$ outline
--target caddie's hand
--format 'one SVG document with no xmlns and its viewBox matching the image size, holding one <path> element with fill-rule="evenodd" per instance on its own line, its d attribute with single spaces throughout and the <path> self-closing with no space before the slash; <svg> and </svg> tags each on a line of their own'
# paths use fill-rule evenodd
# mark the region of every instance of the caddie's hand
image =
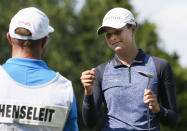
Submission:
<svg viewBox="0 0 187 131">
<path fill-rule="evenodd" d="M 94 81 L 96 78 L 95 68 L 93 68 L 90 70 L 84 71 L 81 76 L 81 78 L 80 76 L 81 82 L 84 87 L 85 91 L 85 95 L 91 95 L 92 94 L 93 86 Z"/>
<path fill-rule="evenodd" d="M 148 105 L 149 106 L 149 110 L 150 108 L 154 113 L 158 113 L 160 111 L 160 107 L 158 102 L 157 99 L 156 95 L 150 90 L 148 89 L 146 89 L 144 93 L 144 103 Z"/>
</svg>

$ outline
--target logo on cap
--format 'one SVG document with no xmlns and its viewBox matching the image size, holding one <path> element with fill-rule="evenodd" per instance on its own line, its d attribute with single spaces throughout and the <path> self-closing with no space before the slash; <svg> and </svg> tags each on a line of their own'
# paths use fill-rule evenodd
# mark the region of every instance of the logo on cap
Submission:
<svg viewBox="0 0 187 131">
<path fill-rule="evenodd" d="M 104 19 L 105 20 L 116 19 L 120 19 L 120 17 L 111 16 Z"/>
<path fill-rule="evenodd" d="M 19 23 L 20 25 L 23 24 L 24 25 L 31 26 L 31 23 L 30 22 L 18 21 L 18 25 Z"/>
</svg>

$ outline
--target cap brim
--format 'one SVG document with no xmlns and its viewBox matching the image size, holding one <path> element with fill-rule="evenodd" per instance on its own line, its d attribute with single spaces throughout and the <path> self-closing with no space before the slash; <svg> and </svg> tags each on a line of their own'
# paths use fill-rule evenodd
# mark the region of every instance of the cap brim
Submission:
<svg viewBox="0 0 187 131">
<path fill-rule="evenodd" d="M 104 29 L 104 27 L 102 26 L 98 28 L 97 33 L 99 35 L 100 35 L 105 32 Z"/>
<path fill-rule="evenodd" d="M 99 35 L 103 34 L 105 31 L 106 26 L 107 27 L 117 29 L 119 29 L 125 26 L 127 23 L 123 23 L 125 24 L 117 25 L 104 25 L 98 28 L 97 33 Z"/>
<path fill-rule="evenodd" d="M 48 26 L 48 33 L 50 33 L 54 32 L 54 28 L 50 26 Z"/>
</svg>

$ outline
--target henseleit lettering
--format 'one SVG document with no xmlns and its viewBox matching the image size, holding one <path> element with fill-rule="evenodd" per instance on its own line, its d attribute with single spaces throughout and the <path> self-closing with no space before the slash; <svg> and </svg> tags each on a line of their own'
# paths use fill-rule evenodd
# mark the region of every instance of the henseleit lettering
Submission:
<svg viewBox="0 0 187 131">
<path fill-rule="evenodd" d="M 10 105 L 0 104 L 0 117 L 3 118 L 7 118 L 22 119 L 33 120 L 45 122 L 51 122 L 55 113 L 55 110 L 53 109 L 44 108 L 28 106 L 22 105 L 24 106 L 16 105 Z"/>
</svg>

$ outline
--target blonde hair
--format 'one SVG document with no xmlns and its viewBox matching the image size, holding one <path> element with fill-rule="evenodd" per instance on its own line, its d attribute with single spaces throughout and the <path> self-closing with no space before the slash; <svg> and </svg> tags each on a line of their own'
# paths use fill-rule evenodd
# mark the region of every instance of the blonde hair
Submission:
<svg viewBox="0 0 187 131">
<path fill-rule="evenodd" d="M 13 43 L 16 44 L 22 48 L 27 47 L 32 49 L 33 48 L 39 47 L 37 46 L 40 45 L 42 39 L 36 40 L 24 40 L 13 38 L 12 39 Z M 30 31 L 24 28 L 17 28 L 15 31 L 15 33 L 20 35 L 27 36 L 31 36 L 32 34 Z"/>
</svg>

